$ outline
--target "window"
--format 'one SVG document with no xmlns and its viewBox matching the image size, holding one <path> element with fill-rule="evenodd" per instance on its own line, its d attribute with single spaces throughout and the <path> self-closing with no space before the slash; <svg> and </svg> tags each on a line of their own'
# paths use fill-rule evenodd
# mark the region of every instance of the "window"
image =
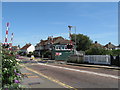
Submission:
<svg viewBox="0 0 120 90">
<path fill-rule="evenodd" d="M 61 48 L 61 46 L 60 45 L 56 45 L 55 48 L 56 50 L 60 50 Z"/>
<path fill-rule="evenodd" d="M 65 46 L 63 45 L 61 45 L 61 49 L 64 50 L 65 48 Z"/>
</svg>

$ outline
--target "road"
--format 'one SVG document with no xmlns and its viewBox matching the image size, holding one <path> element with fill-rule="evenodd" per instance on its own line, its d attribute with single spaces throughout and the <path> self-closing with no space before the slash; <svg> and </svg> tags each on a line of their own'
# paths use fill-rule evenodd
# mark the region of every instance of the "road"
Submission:
<svg viewBox="0 0 120 90">
<path fill-rule="evenodd" d="M 32 64 L 29 59 L 22 59 L 22 61 L 26 61 L 27 63 L 28 64 L 23 64 L 27 67 L 33 70 L 34 71 L 41 73 L 46 76 L 49 77 L 54 78 L 52 79 L 57 80 L 65 84 L 66 85 L 68 85 L 75 88 L 118 88 L 118 81 L 120 78 L 118 76 L 118 70 L 109 69 L 95 68 L 87 67 L 75 66 L 60 64 L 52 64 L 36 63 L 34 60 Z M 59 82 L 58 83 L 59 85 Z"/>
</svg>

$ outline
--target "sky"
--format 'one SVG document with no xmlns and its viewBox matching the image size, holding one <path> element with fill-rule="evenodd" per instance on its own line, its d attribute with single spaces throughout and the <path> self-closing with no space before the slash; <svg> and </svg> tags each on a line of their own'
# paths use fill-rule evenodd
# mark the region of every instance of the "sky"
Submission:
<svg viewBox="0 0 120 90">
<path fill-rule="evenodd" d="M 8 36 L 10 41 L 11 33 L 13 32 L 14 34 L 13 45 L 18 45 L 22 46 L 28 43 L 35 45 L 42 39 L 47 39 L 48 36 L 52 36 L 54 37 L 61 36 L 67 39 L 69 39 L 68 31 L 68 25 L 76 26 L 76 33 L 79 34 L 83 34 L 88 36 L 93 42 L 97 41 L 101 44 L 104 45 L 110 42 L 114 44 L 114 45 L 118 45 L 118 3 L 116 2 L 3 2 L 2 5 L 2 40 L 3 42 L 5 37 L 6 23 L 9 22 L 10 24 L 9 30 L 9 34 Z M 72 29 L 72 33 L 75 33 L 75 29 L 73 27 Z"/>
</svg>

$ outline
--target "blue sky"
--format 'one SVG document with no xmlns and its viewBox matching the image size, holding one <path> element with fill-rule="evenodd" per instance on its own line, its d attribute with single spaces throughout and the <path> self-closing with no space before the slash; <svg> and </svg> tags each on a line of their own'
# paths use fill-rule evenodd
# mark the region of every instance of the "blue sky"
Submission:
<svg viewBox="0 0 120 90">
<path fill-rule="evenodd" d="M 108 42 L 112 42 L 113 44 L 118 45 L 118 3 L 116 2 L 68 2 L 35 2 L 37 3 L 31 2 L 20 2 L 7 2 L 2 4 L 2 15 L 3 19 L 2 28 L 2 38 L 4 41 L 6 27 L 5 26 L 6 22 L 10 22 L 9 39 L 12 32 L 14 33 L 14 39 L 13 44 L 16 45 L 20 44 L 22 46 L 25 44 L 30 42 L 34 45 L 40 41 L 41 39 L 45 39 L 49 36 L 54 36 L 54 37 L 58 36 L 62 36 L 67 39 L 68 39 L 68 25 L 76 26 L 76 30 L 78 34 L 79 33 L 89 36 L 91 40 L 96 41 L 104 45 L 108 43 Z M 71 32 L 74 33 L 74 27 Z"/>
</svg>

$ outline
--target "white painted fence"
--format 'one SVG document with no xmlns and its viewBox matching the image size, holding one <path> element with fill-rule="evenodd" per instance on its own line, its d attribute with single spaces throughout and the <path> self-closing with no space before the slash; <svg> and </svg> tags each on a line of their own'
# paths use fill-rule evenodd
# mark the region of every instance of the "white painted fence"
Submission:
<svg viewBox="0 0 120 90">
<path fill-rule="evenodd" d="M 109 55 L 84 55 L 84 62 L 92 63 L 97 64 L 106 64 L 110 65 L 111 64 L 110 57 Z"/>
</svg>

